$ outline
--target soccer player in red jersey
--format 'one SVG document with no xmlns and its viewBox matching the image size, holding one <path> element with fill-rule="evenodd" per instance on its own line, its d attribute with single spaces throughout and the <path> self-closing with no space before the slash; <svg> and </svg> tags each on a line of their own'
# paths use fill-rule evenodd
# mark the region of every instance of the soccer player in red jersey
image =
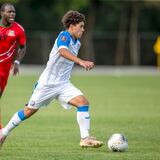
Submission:
<svg viewBox="0 0 160 160">
<path fill-rule="evenodd" d="M 15 18 L 16 14 L 15 8 L 12 4 L 8 3 L 4 3 L 1 7 L 1 11 L 0 28 L 0 97 L 2 96 L 4 89 L 7 83 L 8 78 L 11 67 L 12 65 L 13 71 L 13 75 L 17 75 L 18 72 L 19 74 L 19 66 L 21 61 L 25 54 L 26 50 L 26 39 L 25 32 L 22 26 L 15 22 Z M 1 124 L 1 118 L 0 121 L 0 128 L 2 127 Z M 14 61 L 13 63 L 13 59 L 15 59 Z"/>
</svg>

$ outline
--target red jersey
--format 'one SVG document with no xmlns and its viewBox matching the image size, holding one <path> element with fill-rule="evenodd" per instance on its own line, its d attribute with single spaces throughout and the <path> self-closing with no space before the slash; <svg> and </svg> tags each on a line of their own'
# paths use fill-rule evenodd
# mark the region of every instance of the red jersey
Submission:
<svg viewBox="0 0 160 160">
<path fill-rule="evenodd" d="M 18 24 L 19 23 L 14 22 L 10 27 L 6 27 L 0 26 L 0 89 L 3 91 L 7 83 L 8 78 L 10 69 L 12 64 L 12 59 L 17 50 L 17 46 L 20 45 L 25 45 L 26 41 L 26 38 L 25 33 L 23 27 Z"/>
<path fill-rule="evenodd" d="M 26 41 L 26 38 L 24 30 L 22 26 L 15 22 L 9 27 L 6 27 L 0 26 L 0 63 L 7 61 L 8 62 L 12 63 L 12 59 L 14 55 L 16 52 L 17 47 L 18 43 L 20 45 L 25 45 Z"/>
</svg>

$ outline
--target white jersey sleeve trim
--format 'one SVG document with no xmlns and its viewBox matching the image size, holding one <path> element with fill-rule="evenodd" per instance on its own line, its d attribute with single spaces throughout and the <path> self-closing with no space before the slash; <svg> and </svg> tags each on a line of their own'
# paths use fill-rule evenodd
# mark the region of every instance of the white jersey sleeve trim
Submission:
<svg viewBox="0 0 160 160">
<path fill-rule="evenodd" d="M 58 48 L 58 52 L 61 48 L 69 49 L 68 48 L 67 46 L 62 45 Z"/>
</svg>

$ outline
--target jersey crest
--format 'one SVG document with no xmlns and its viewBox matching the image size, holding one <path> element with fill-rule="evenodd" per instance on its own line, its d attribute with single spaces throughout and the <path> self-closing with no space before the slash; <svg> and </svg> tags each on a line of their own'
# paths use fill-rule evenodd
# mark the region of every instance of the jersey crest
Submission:
<svg viewBox="0 0 160 160">
<path fill-rule="evenodd" d="M 15 34 L 14 30 L 9 30 L 8 35 L 9 36 L 15 36 Z"/>
<path fill-rule="evenodd" d="M 22 27 L 20 27 L 15 21 L 12 26 L 8 27 L 6 27 L 0 26 L 0 60 L 1 62 L 6 61 L 10 62 L 11 64 L 13 56 L 17 53 L 16 52 L 18 46 L 17 44 L 21 45 L 25 45 L 26 39 L 25 34 L 23 29 L 22 31 Z"/>
<path fill-rule="evenodd" d="M 64 43 L 67 39 L 66 36 L 62 36 L 61 39 Z"/>
</svg>

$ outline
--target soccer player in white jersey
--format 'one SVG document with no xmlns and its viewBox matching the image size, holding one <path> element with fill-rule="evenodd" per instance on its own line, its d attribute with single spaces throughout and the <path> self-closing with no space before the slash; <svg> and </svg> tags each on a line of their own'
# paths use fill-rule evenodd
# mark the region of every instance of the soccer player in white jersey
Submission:
<svg viewBox="0 0 160 160">
<path fill-rule="evenodd" d="M 80 137 L 81 135 L 80 146 L 83 147 L 93 147 L 97 148 L 102 146 L 103 142 L 97 140 L 89 135 L 90 122 L 89 109 L 89 103 L 88 101 L 81 91 L 71 84 L 70 79 L 71 72 L 73 67 L 74 63 L 76 63 L 88 70 L 92 69 L 94 67 L 94 63 L 90 61 L 86 61 L 79 58 L 77 56 L 81 44 L 80 39 L 84 31 L 85 19 L 84 15 L 76 11 L 69 11 L 62 17 L 62 22 L 66 30 L 61 32 L 58 36 L 52 49 L 50 55 L 47 65 L 40 77 L 36 85 L 32 95 L 27 105 L 21 110 L 14 114 L 8 123 L 4 128 L 0 130 L 0 144 L 1 146 L 8 135 L 11 131 L 13 129 L 19 125 L 23 121 L 31 116 L 36 112 L 43 106 L 49 104 L 53 99 L 57 99 L 62 106 L 66 109 L 68 109 L 72 106 L 77 107 L 77 120 L 80 130 Z"/>
</svg>

